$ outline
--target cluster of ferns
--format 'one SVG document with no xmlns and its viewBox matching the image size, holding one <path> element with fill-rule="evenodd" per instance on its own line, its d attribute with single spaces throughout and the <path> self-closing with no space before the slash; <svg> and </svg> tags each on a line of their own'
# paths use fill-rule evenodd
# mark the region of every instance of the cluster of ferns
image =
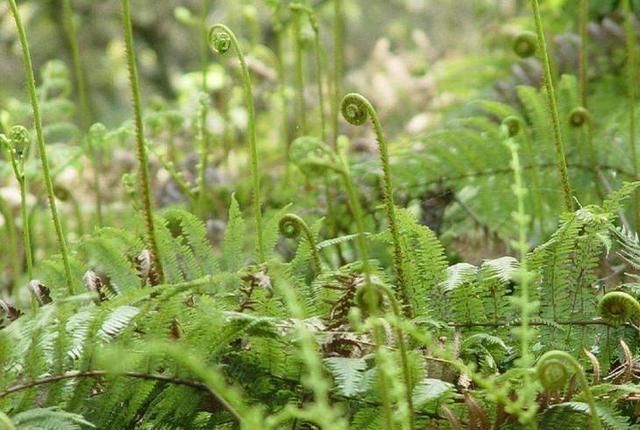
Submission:
<svg viewBox="0 0 640 430">
<path fill-rule="evenodd" d="M 628 0 L 620 5 L 626 37 L 624 77 L 612 80 L 590 75 L 588 34 L 589 0 L 580 0 L 576 20 L 580 40 L 577 71 L 556 77 L 538 0 L 530 0 L 531 29 L 515 36 L 510 55 L 540 64 L 542 86 L 517 86 L 514 101 L 477 100 L 459 117 L 407 144 L 390 145 L 375 107 L 363 94 L 343 92 L 343 0 L 332 0 L 334 51 L 329 73 L 316 9 L 305 3 L 272 1 L 276 53 L 290 33 L 295 38 L 295 102 L 291 107 L 299 128 L 292 137 L 286 112 L 280 116 L 281 190 L 265 185 L 260 111 L 256 112 L 251 63 L 243 55 L 248 45 L 224 24 L 208 24 L 210 1 L 203 0 L 200 21 L 181 8 L 177 17 L 198 28 L 202 47 L 202 94 L 190 119 L 166 107 L 146 109 L 140 91 L 129 0 L 121 0 L 122 22 L 134 119 L 113 130 L 93 121 L 71 0 L 62 2 L 73 57 L 74 83 L 62 62 L 50 62 L 36 80 L 27 33 L 15 0 L 7 0 L 18 36 L 29 101 L 14 110 L 29 113 L 22 124 L 18 113 L 1 118 L 2 171 L 19 186 L 20 202 L 17 217 L 1 198 L 5 244 L 2 256 L 13 281 L 0 303 L 0 429 L 382 429 L 386 430 L 449 429 L 638 429 L 640 294 L 633 271 L 640 270 L 640 208 L 635 121 L 637 73 L 634 16 Z M 448 186 L 453 196 L 445 209 L 450 232 L 481 231 L 487 240 L 505 243 L 509 255 L 470 265 L 448 247 L 452 240 L 427 226 L 411 198 Z M 208 129 L 208 116 L 215 113 L 207 89 L 212 55 L 228 60 L 229 77 L 237 79 L 246 118 L 242 143 L 231 149 Z M 226 157 L 239 153 L 249 179 L 224 197 L 226 224 L 220 238 L 214 238 L 206 221 L 219 202 L 206 174 L 221 145 Z M 132 146 L 137 171 L 123 178 L 129 207 L 118 215 L 101 173 L 110 169 L 105 152 L 117 145 Z M 92 230 L 77 196 L 57 180 L 66 167 L 85 155 L 93 173 Z M 186 178 L 172 139 L 186 128 L 199 159 L 192 178 Z M 349 137 L 356 126 L 375 136 L 377 155 L 354 162 Z M 157 207 L 154 184 L 156 170 L 164 171 L 183 198 L 180 204 Z M 79 134 L 84 147 L 57 156 L 58 147 L 46 143 Z M 30 208 L 31 183 L 44 184 L 38 190 L 48 205 Z M 307 57 L 314 58 L 316 82 L 309 86 L 304 72 Z M 285 83 L 275 90 L 281 113 L 287 108 Z M 319 99 L 312 112 L 306 100 L 312 91 Z M 74 125 L 74 105 L 80 106 L 80 126 Z M 303 40 L 303 29 L 311 30 L 312 42 Z M 131 215 L 123 227 L 122 213 Z"/>
</svg>

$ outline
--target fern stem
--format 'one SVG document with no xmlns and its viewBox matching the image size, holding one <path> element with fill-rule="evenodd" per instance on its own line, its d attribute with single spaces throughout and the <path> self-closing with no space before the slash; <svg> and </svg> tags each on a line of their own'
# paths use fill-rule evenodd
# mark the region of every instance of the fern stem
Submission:
<svg viewBox="0 0 640 430">
<path fill-rule="evenodd" d="M 216 24 L 209 28 L 209 41 L 213 49 L 223 55 L 229 48 L 229 44 L 233 46 L 240 64 L 245 95 L 245 101 L 249 116 L 248 121 L 248 134 L 251 162 L 251 173 L 253 185 L 253 196 L 254 212 L 257 234 L 257 249 L 258 259 L 261 264 L 265 261 L 265 256 L 263 232 L 260 188 L 259 165 L 257 149 L 255 123 L 255 107 L 254 107 L 252 86 L 249 72 L 244 55 L 237 38 L 233 32 L 225 24 Z M 221 34 L 227 34 L 221 39 L 219 38 Z"/>
<path fill-rule="evenodd" d="M 293 31 L 296 45 L 295 54 L 295 66 L 296 88 L 297 112 L 297 122 L 298 136 L 302 136 L 307 134 L 307 124 L 304 92 L 305 88 L 304 77 L 304 69 L 303 48 L 301 30 L 300 15 L 296 14 L 293 18 Z"/>
<path fill-rule="evenodd" d="M 344 34 L 343 7 L 343 0 L 333 0 L 334 9 L 333 12 L 333 47 L 334 53 L 333 76 L 333 90 L 332 105 L 333 109 L 332 116 L 334 145 L 336 148 L 339 134 L 339 121 L 340 99 L 342 92 L 342 79 L 344 56 L 344 48 L 343 44 Z"/>
<path fill-rule="evenodd" d="M 569 179 L 562 135 L 559 116 L 557 99 L 554 87 L 550 59 L 545 38 L 543 24 L 538 0 L 531 0 L 531 4 L 535 22 L 536 31 L 538 39 L 539 50 L 541 54 L 544 70 L 544 80 L 547 93 L 548 105 L 551 115 L 554 140 L 557 158 L 557 161 L 564 201 L 565 210 L 569 211 L 573 211 L 573 196 Z"/>
<path fill-rule="evenodd" d="M 80 116 L 83 129 L 85 132 L 89 128 L 92 118 L 91 106 L 89 100 L 89 94 L 86 75 L 82 61 L 78 41 L 78 37 L 77 28 L 74 22 L 72 0 L 63 0 L 63 16 L 64 26 L 71 52 L 73 69 L 77 87 L 77 95 L 80 108 Z"/>
<path fill-rule="evenodd" d="M 4 219 L 4 225 L 6 232 L 6 243 L 10 244 L 8 247 L 10 255 L 10 260 L 9 265 L 11 266 L 12 278 L 14 286 L 12 294 L 15 294 L 17 287 L 17 282 L 21 272 L 21 265 L 18 251 L 19 246 L 14 218 L 8 205 L 4 198 L 0 197 L 0 214 Z"/>
<path fill-rule="evenodd" d="M 394 267 L 399 294 L 404 307 L 405 315 L 410 317 L 413 312 L 409 305 L 408 294 L 404 269 L 404 259 L 396 215 L 393 194 L 388 147 L 379 119 L 375 110 L 369 101 L 364 97 L 356 93 L 352 93 L 345 96 L 341 104 L 341 110 L 346 120 L 353 125 L 362 125 L 370 117 L 375 133 L 378 145 L 380 161 L 383 173 L 383 191 L 384 201 L 387 219 L 393 242 L 394 254 Z"/>
<path fill-rule="evenodd" d="M 588 40 L 587 25 L 589 17 L 589 0 L 580 0 L 579 11 L 579 35 L 580 39 L 579 56 L 579 84 L 580 102 L 583 107 L 587 109 L 587 74 L 588 52 Z"/>
<path fill-rule="evenodd" d="M 138 177 L 139 188 L 142 198 L 142 208 L 145 225 L 146 235 L 146 244 L 150 248 L 159 278 L 160 283 L 164 281 L 164 276 L 153 219 L 151 199 L 151 190 L 148 165 L 148 155 L 146 150 L 142 114 L 141 100 L 139 86 L 135 54 L 133 43 L 133 34 L 130 11 L 129 0 L 121 0 L 122 14 L 130 82 L 135 123 L 137 156 L 139 168 Z"/>
<path fill-rule="evenodd" d="M 636 35 L 633 23 L 633 14 L 629 0 L 622 0 L 623 13 L 625 18 L 624 26 L 626 42 L 627 60 L 627 78 L 629 125 L 629 142 L 630 156 L 632 159 L 633 172 L 637 179 L 639 173 L 636 142 L 636 108 L 637 94 L 636 85 L 637 67 L 636 44 Z M 634 201 L 633 201 L 635 216 L 636 229 L 640 228 L 640 193 L 636 192 Z"/>
<path fill-rule="evenodd" d="M 309 7 L 304 6 L 298 3 L 294 3 L 289 7 L 295 11 L 305 13 L 307 16 L 314 34 L 314 38 L 313 47 L 316 66 L 316 83 L 318 95 L 318 101 L 320 112 L 320 123 L 322 140 L 326 142 L 327 136 L 325 106 L 323 84 L 323 70 L 322 53 L 319 28 L 317 17 L 314 11 Z"/>
<path fill-rule="evenodd" d="M 8 0 L 18 33 L 22 52 L 24 69 L 28 91 L 30 96 L 39 155 L 40 157 L 49 206 L 56 234 L 59 250 L 62 258 L 66 282 L 69 294 L 73 294 L 72 277 L 66 241 L 58 213 L 50 171 L 43 131 L 42 121 L 36 86 L 34 73 L 30 51 L 26 35 L 15 0 Z"/>
</svg>

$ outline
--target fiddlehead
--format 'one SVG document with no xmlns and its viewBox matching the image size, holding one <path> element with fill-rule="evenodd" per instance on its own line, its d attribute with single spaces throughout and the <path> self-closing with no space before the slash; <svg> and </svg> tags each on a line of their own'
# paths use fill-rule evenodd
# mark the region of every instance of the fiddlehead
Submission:
<svg viewBox="0 0 640 430">
<path fill-rule="evenodd" d="M 577 107 L 570 112 L 569 117 L 569 121 L 570 125 L 577 128 L 586 125 L 591 125 L 592 121 L 592 117 L 587 109 L 583 107 Z"/>
<path fill-rule="evenodd" d="M 226 26 L 222 24 L 214 24 L 209 31 L 209 42 L 211 47 L 216 53 L 225 54 L 233 47 L 236 52 L 241 68 L 242 73 L 246 107 L 248 112 L 248 134 L 251 162 L 251 173 L 253 185 L 253 198 L 257 236 L 257 248 L 258 258 L 261 263 L 265 261 L 265 253 L 264 249 L 260 187 L 259 168 L 256 139 L 255 120 L 255 110 L 254 106 L 252 86 L 248 69 L 245 58 L 235 34 Z"/>
<path fill-rule="evenodd" d="M 153 255 L 153 260 L 160 278 L 158 282 L 163 283 L 164 278 L 156 235 L 151 206 L 151 191 L 148 164 L 148 155 L 146 149 L 142 116 L 141 100 L 139 86 L 135 54 L 133 46 L 133 33 L 130 13 L 129 0 L 121 0 L 122 10 L 123 24 L 131 90 L 135 124 L 137 157 L 138 161 L 138 179 L 140 192 L 142 199 L 142 211 L 145 224 L 146 236 L 145 240 Z"/>
<path fill-rule="evenodd" d="M 25 30 L 22 23 L 16 2 L 15 0 L 9 0 L 9 4 L 11 11 L 18 33 L 22 52 L 25 75 L 33 113 L 33 117 L 39 154 L 42 166 L 42 171 L 47 192 L 47 196 L 52 219 L 54 224 L 59 250 L 62 257 L 66 282 L 69 293 L 73 294 L 72 277 L 66 241 L 58 213 L 53 187 L 44 136 L 42 121 L 31 56 Z"/>
<path fill-rule="evenodd" d="M 311 250 L 313 260 L 314 270 L 316 274 L 321 272 L 321 262 L 314 235 L 311 229 L 302 218 L 297 215 L 289 213 L 284 215 L 280 220 L 278 225 L 280 233 L 285 237 L 293 240 L 303 234 L 308 243 Z"/>
<path fill-rule="evenodd" d="M 621 291 L 614 291 L 606 294 L 602 297 L 598 305 L 598 310 L 602 319 L 609 324 L 616 326 L 622 325 L 628 322 L 640 319 L 640 304 L 633 296 Z"/>
<path fill-rule="evenodd" d="M 552 75 L 551 64 L 546 44 L 540 8 L 538 0 L 531 0 L 531 6 L 535 22 L 538 46 L 544 69 L 544 80 L 547 96 L 548 107 L 551 114 L 554 141 L 561 186 L 564 198 L 565 210 L 569 211 L 573 211 L 573 196 L 570 184 L 562 135 L 560 123 L 558 105 Z"/>
<path fill-rule="evenodd" d="M 353 125 L 363 125 L 370 118 L 376 134 L 378 144 L 380 160 L 383 172 L 383 193 L 387 219 L 392 237 L 394 250 L 394 269 L 396 274 L 401 300 L 406 307 L 405 311 L 410 316 L 412 312 L 408 305 L 408 295 L 403 265 L 403 254 L 393 198 L 393 194 L 388 149 L 377 114 L 371 104 L 366 98 L 359 94 L 353 93 L 346 95 L 343 99 L 341 105 L 341 112 L 346 121 Z"/>
<path fill-rule="evenodd" d="M 525 31 L 520 33 L 514 38 L 513 43 L 513 49 L 516 54 L 521 58 L 528 58 L 533 56 L 536 54 L 538 41 L 536 34 L 529 31 Z"/>
<path fill-rule="evenodd" d="M 540 357 L 536 366 L 536 375 L 543 388 L 550 391 L 558 391 L 567 385 L 574 373 L 576 376 L 584 391 L 586 400 L 589 405 L 591 412 L 592 430 L 601 430 L 602 426 L 597 411 L 595 401 L 590 389 L 589 384 L 582 367 L 576 359 L 566 352 L 554 350 L 547 352 Z"/>
<path fill-rule="evenodd" d="M 520 133 L 522 125 L 521 121 L 518 117 L 514 116 L 508 116 L 503 120 L 502 125 L 505 126 L 509 137 L 515 137 Z"/>
</svg>

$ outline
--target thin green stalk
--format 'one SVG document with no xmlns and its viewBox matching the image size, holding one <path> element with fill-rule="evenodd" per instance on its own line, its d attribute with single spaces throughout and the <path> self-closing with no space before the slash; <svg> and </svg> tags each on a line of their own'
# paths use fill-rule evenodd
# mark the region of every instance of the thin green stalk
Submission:
<svg viewBox="0 0 640 430">
<path fill-rule="evenodd" d="M 208 157 L 210 152 L 209 145 L 209 134 L 207 128 L 207 122 L 209 107 L 209 99 L 207 94 L 203 93 L 200 98 L 199 102 L 198 119 L 198 140 L 200 143 L 200 158 L 198 166 L 198 202 L 197 207 L 198 211 L 203 218 L 205 216 L 206 208 L 207 182 L 206 174 L 208 163 Z"/>
<path fill-rule="evenodd" d="M 9 243 L 8 248 L 10 255 L 9 260 L 9 265 L 11 266 L 12 276 L 14 283 L 14 291 L 11 292 L 15 294 L 15 286 L 17 286 L 17 281 L 21 273 L 21 268 L 20 259 L 18 253 L 19 246 L 14 218 L 8 205 L 4 199 L 0 196 L 0 214 L 4 219 L 4 224 L 6 232 L 6 243 Z"/>
<path fill-rule="evenodd" d="M 320 118 L 321 134 L 323 141 L 327 141 L 326 119 L 324 95 L 323 82 L 323 78 L 322 53 L 318 20 L 314 11 L 310 8 L 297 3 L 295 3 L 290 6 L 292 10 L 296 11 L 303 12 L 307 15 L 314 34 L 314 54 L 316 65 L 316 81 L 318 96 L 318 101 L 320 109 Z"/>
<path fill-rule="evenodd" d="M 56 203 L 44 138 L 41 115 L 35 81 L 33 66 L 26 35 L 15 0 L 8 0 L 18 33 L 22 52 L 24 68 L 27 86 L 31 101 L 38 150 L 42 166 L 43 176 L 47 192 L 47 196 L 51 214 L 57 238 L 59 250 L 62 258 L 64 269 L 66 282 L 69 293 L 73 294 L 72 278 L 66 242 L 62 227 L 58 213 Z"/>
<path fill-rule="evenodd" d="M 257 249 L 258 259 L 261 264 L 265 261 L 265 254 L 263 232 L 260 187 L 259 166 L 257 150 L 255 123 L 255 109 L 253 99 L 252 85 L 249 72 L 244 55 L 237 38 L 233 32 L 226 26 L 222 24 L 214 24 L 209 31 L 209 39 L 210 45 L 214 51 L 220 54 L 224 54 L 233 46 L 240 64 L 245 95 L 245 102 L 249 117 L 248 120 L 248 137 L 251 161 L 251 173 L 253 185 L 253 198 L 257 236 Z"/>
<path fill-rule="evenodd" d="M 135 123 L 137 157 L 139 166 L 138 179 L 139 187 L 142 200 L 142 209 L 146 234 L 145 241 L 151 252 L 160 283 L 164 281 L 164 273 L 162 267 L 155 231 L 151 206 L 151 191 L 148 166 L 148 157 L 146 149 L 142 116 L 141 100 L 139 86 L 135 54 L 133 43 L 133 33 L 131 20 L 129 0 L 121 0 L 122 14 L 130 82 Z"/>
<path fill-rule="evenodd" d="M 333 83 L 333 91 L 332 104 L 333 110 L 332 115 L 333 135 L 334 144 L 336 147 L 339 134 L 339 120 L 340 98 L 342 94 L 342 80 L 344 56 L 344 48 L 343 44 L 344 34 L 343 7 L 342 0 L 333 0 L 334 8 L 334 12 L 333 16 L 334 22 L 333 26 L 334 46 Z"/>
<path fill-rule="evenodd" d="M 63 16 L 64 26 L 71 52 L 74 74 L 77 87 L 77 95 L 80 108 L 80 116 L 83 130 L 87 131 L 91 123 L 91 119 L 92 115 L 86 76 L 79 47 L 77 29 L 73 18 L 73 8 L 70 0 L 63 0 Z"/>
<path fill-rule="evenodd" d="M 587 27 L 589 16 L 589 0 L 580 0 L 579 15 L 579 33 L 580 37 L 579 60 L 579 89 L 581 104 L 585 108 L 587 108 L 587 74 L 588 52 L 588 38 Z"/>
<path fill-rule="evenodd" d="M 561 185 L 564 201 L 565 210 L 569 211 L 573 211 L 573 195 L 570 184 L 559 117 L 558 105 L 555 91 L 553 81 L 551 65 L 546 43 L 542 19 L 538 0 L 531 0 L 531 5 L 533 13 L 538 41 L 539 52 L 541 53 L 544 70 L 544 79 L 547 95 L 548 105 L 551 115 L 554 140 Z"/>
<path fill-rule="evenodd" d="M 94 123 L 89 129 L 87 137 L 87 142 L 93 166 L 93 179 L 95 195 L 96 217 L 96 222 L 99 228 L 103 225 L 102 194 L 101 188 L 100 173 L 102 169 L 100 159 L 98 152 L 98 148 L 102 146 L 106 133 L 106 127 L 100 123 Z"/>
<path fill-rule="evenodd" d="M 513 171 L 514 181 L 513 190 L 517 203 L 517 211 L 513 213 L 512 217 L 518 228 L 518 239 L 512 243 L 519 254 L 520 265 L 518 274 L 519 280 L 519 296 L 513 299 L 513 304 L 520 310 L 520 326 L 512 330 L 514 334 L 520 341 L 520 357 L 517 363 L 521 368 L 529 368 L 533 363 L 534 359 L 531 353 L 530 344 L 536 333 L 531 329 L 530 320 L 537 308 L 536 304 L 531 302 L 530 293 L 530 280 L 531 275 L 528 271 L 528 261 L 529 245 L 527 236 L 530 219 L 526 212 L 525 205 L 525 197 L 528 191 L 523 182 L 523 171 L 518 151 L 519 147 L 515 139 L 514 129 L 509 129 L 508 125 L 503 125 L 505 137 L 505 144 L 511 153 L 511 167 Z M 535 427 L 534 421 L 537 408 L 536 399 L 537 392 L 532 388 L 530 372 L 525 372 L 523 388 L 519 394 L 523 404 L 523 424 Z"/>
<path fill-rule="evenodd" d="M 298 136 L 302 136 L 307 134 L 307 125 L 304 92 L 305 87 L 304 78 L 304 71 L 303 48 L 301 32 L 300 18 L 299 14 L 296 14 L 293 19 L 293 31 L 296 44 L 295 55 L 296 96 L 297 102 L 297 116 L 298 118 L 296 127 L 298 128 Z"/>
<path fill-rule="evenodd" d="M 200 24 L 199 28 L 200 32 L 200 56 L 202 79 L 202 91 L 207 93 L 208 89 L 208 36 L 207 19 L 211 4 L 211 0 L 201 0 L 200 17 Z"/>
<path fill-rule="evenodd" d="M 629 127 L 629 145 L 634 175 L 637 179 L 639 174 L 636 142 L 636 105 L 637 95 L 636 84 L 637 69 L 636 46 L 636 35 L 633 23 L 633 14 L 629 0 L 623 0 L 622 5 L 625 18 L 624 26 L 626 39 L 627 61 L 627 72 Z M 635 215 L 636 229 L 640 227 L 640 193 L 636 192 L 634 201 L 633 202 Z"/>
<path fill-rule="evenodd" d="M 290 142 L 288 121 L 287 98 L 287 91 L 284 58 L 284 53 L 285 49 L 284 45 L 285 39 L 283 35 L 283 26 L 275 13 L 274 22 L 274 27 L 277 65 L 278 81 L 278 92 L 281 112 L 280 113 L 280 138 L 284 145 L 285 161 L 284 159 L 285 171 L 284 177 L 286 183 L 288 183 L 290 168 Z"/>
<path fill-rule="evenodd" d="M 384 201 L 387 219 L 392 238 L 394 251 L 394 270 L 396 274 L 397 285 L 402 302 L 405 308 L 405 314 L 410 317 L 412 313 L 410 305 L 404 269 L 404 260 L 394 202 L 388 148 L 378 116 L 370 102 L 360 94 L 350 93 L 345 96 L 341 104 L 341 111 L 346 121 L 353 125 L 362 125 L 370 118 L 375 132 L 379 150 L 379 155 L 383 173 L 383 191 Z"/>
</svg>

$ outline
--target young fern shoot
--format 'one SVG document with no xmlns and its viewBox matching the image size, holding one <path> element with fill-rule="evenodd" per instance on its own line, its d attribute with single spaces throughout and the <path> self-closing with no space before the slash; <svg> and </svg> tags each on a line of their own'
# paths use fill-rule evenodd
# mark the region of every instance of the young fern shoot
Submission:
<svg viewBox="0 0 640 430">
<path fill-rule="evenodd" d="M 259 165 L 257 149 L 255 123 L 255 111 L 252 87 L 250 76 L 246 61 L 244 55 L 237 38 L 233 32 L 228 27 L 223 24 L 215 24 L 209 30 L 209 43 L 214 52 L 222 55 L 228 52 L 231 47 L 233 47 L 240 63 L 245 96 L 245 101 L 248 114 L 248 141 L 250 154 L 252 185 L 253 183 L 253 193 L 254 215 L 256 224 L 257 242 L 257 249 L 258 259 L 261 264 L 265 261 L 265 254 L 263 233 L 261 199 L 260 188 Z"/>
<path fill-rule="evenodd" d="M 316 244 L 314 235 L 311 229 L 303 219 L 297 215 L 289 213 L 284 215 L 280 220 L 278 225 L 280 233 L 286 238 L 293 239 L 303 234 L 309 245 L 311 252 L 313 261 L 314 271 L 316 275 L 320 273 L 322 269 L 320 256 Z"/>
<path fill-rule="evenodd" d="M 133 43 L 133 33 L 130 12 L 129 0 L 121 0 L 122 14 L 130 82 L 131 87 L 135 124 L 137 157 L 139 170 L 138 175 L 138 181 L 140 192 L 142 199 L 142 209 L 145 225 L 146 234 L 145 241 L 152 254 L 152 259 L 159 277 L 159 282 L 164 283 L 164 277 L 155 230 L 151 205 L 151 190 L 148 165 L 148 157 L 146 149 L 143 125 L 141 101 L 138 78 L 135 54 Z"/>
<path fill-rule="evenodd" d="M 26 191 L 27 185 L 24 170 L 25 155 L 30 141 L 28 130 L 21 126 L 15 126 L 11 128 L 8 138 L 0 134 L 0 143 L 4 145 L 9 153 L 9 156 L 15 176 L 20 188 L 20 201 L 23 232 L 24 250 L 28 279 L 33 280 L 33 261 L 31 245 L 31 233 L 26 200 Z"/>
<path fill-rule="evenodd" d="M 565 210 L 569 211 L 573 211 L 573 195 L 570 184 L 560 122 L 558 104 L 555 91 L 552 74 L 550 58 L 548 52 L 545 38 L 543 24 L 538 0 L 531 0 L 531 5 L 535 23 L 538 46 L 538 50 L 542 60 L 544 72 L 544 82 L 546 90 L 548 106 L 551 116 L 554 141 L 562 191 L 564 200 Z"/>
<path fill-rule="evenodd" d="M 405 312 L 409 317 L 412 313 L 409 304 L 405 273 L 403 265 L 404 261 L 401 243 L 401 239 L 396 217 L 392 183 L 390 171 L 390 163 L 387 143 L 384 137 L 381 124 L 375 110 L 369 101 L 360 94 L 350 93 L 345 96 L 341 103 L 341 112 L 346 121 L 353 125 L 362 125 L 369 119 L 371 120 L 376 136 L 383 173 L 383 195 L 387 219 L 392 238 L 394 251 L 394 268 L 396 275 L 398 288 L 402 303 L 405 307 Z"/>
<path fill-rule="evenodd" d="M 36 138 L 38 150 L 42 166 L 42 172 L 45 184 L 49 206 L 56 234 L 59 249 L 62 259 L 67 287 L 70 294 L 73 294 L 73 288 L 71 271 L 67 246 L 57 208 L 54 190 L 47 154 L 39 102 L 31 56 L 25 30 L 21 20 L 17 5 L 15 0 L 8 0 L 11 12 L 17 29 L 21 47 L 27 87 L 29 93 L 33 115 L 33 119 L 36 132 Z"/>
</svg>

